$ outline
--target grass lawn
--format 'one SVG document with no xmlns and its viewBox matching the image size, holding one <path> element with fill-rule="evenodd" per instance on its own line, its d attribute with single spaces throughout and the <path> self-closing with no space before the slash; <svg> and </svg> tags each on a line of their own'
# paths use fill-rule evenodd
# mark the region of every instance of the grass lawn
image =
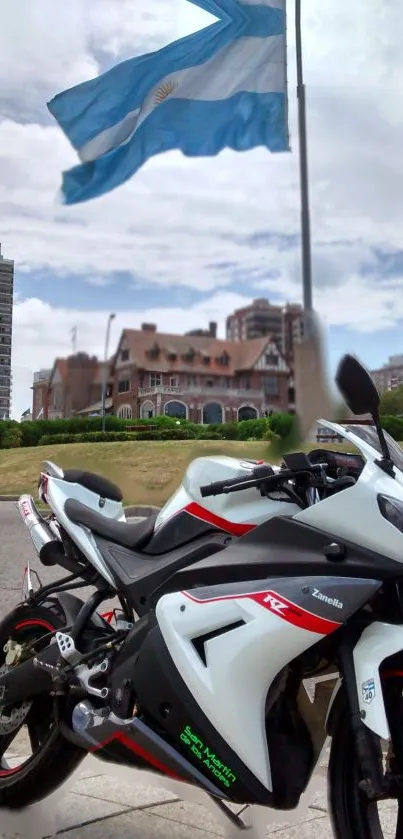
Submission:
<svg viewBox="0 0 403 839">
<path fill-rule="evenodd" d="M 266 442 L 208 441 L 138 441 L 91 444 L 86 443 L 6 450 L 0 450 L 0 495 L 29 493 L 37 498 L 37 484 L 41 461 L 50 460 L 64 468 L 78 468 L 99 473 L 117 483 L 122 490 L 126 504 L 152 505 L 161 506 L 178 486 L 186 466 L 195 457 L 212 454 L 222 454 L 274 461 L 270 456 L 270 445 Z M 316 447 L 312 443 L 306 450 Z M 328 446 L 334 449 L 338 446 Z"/>
</svg>

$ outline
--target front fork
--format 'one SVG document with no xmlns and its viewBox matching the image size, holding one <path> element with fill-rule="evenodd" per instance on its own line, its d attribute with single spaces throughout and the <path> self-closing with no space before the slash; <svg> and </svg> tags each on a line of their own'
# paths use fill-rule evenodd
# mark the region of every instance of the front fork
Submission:
<svg viewBox="0 0 403 839">
<path fill-rule="evenodd" d="M 403 651 L 403 626 L 375 622 L 365 629 L 357 643 L 353 644 L 346 638 L 339 648 L 340 671 L 350 712 L 352 729 L 355 737 L 357 753 L 363 779 L 361 785 L 368 795 L 378 797 L 386 793 L 381 751 L 378 738 L 389 741 L 394 734 L 389 723 L 381 679 L 381 667 L 386 660 Z"/>
</svg>

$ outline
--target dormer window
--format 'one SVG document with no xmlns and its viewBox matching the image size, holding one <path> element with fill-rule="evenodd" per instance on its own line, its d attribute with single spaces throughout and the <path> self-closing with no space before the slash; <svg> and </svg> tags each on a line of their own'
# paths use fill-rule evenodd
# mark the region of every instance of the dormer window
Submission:
<svg viewBox="0 0 403 839">
<path fill-rule="evenodd" d="M 279 363 L 279 356 L 273 352 L 267 352 L 265 358 L 265 362 L 266 366 L 275 367 L 277 367 Z"/>
<path fill-rule="evenodd" d="M 156 342 L 150 349 L 148 352 L 148 356 L 153 359 L 157 359 L 159 357 L 160 353 L 160 348 L 159 346 Z"/>
<path fill-rule="evenodd" d="M 211 360 L 210 356 L 206 353 L 202 353 L 202 360 L 203 364 L 207 366 L 209 365 Z"/>
<path fill-rule="evenodd" d="M 224 351 L 222 355 L 217 359 L 220 365 L 221 364 L 223 366 L 228 366 L 230 359 L 229 355 Z"/>
<path fill-rule="evenodd" d="M 185 353 L 183 356 L 183 360 L 187 363 L 193 363 L 195 356 L 195 352 L 194 350 L 191 346 Z"/>
</svg>

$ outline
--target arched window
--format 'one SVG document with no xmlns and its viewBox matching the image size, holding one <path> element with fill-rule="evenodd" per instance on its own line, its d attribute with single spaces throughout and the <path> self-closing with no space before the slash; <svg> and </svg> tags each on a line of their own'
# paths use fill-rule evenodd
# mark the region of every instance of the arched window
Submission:
<svg viewBox="0 0 403 839">
<path fill-rule="evenodd" d="M 118 418 L 125 420 L 133 419 L 132 418 L 132 407 L 129 405 L 123 405 L 119 407 L 118 412 Z"/>
<path fill-rule="evenodd" d="M 238 421 L 249 420 L 258 418 L 258 413 L 255 407 L 249 406 L 242 406 L 238 411 Z"/>
<path fill-rule="evenodd" d="M 154 404 L 150 401 L 147 401 L 142 404 L 141 409 L 141 417 L 142 419 L 146 419 L 153 418 L 155 414 L 155 408 Z"/>
<path fill-rule="evenodd" d="M 203 410 L 203 424 L 218 424 L 223 422 L 223 408 L 221 404 L 217 402 L 212 402 L 204 405 Z"/>
<path fill-rule="evenodd" d="M 166 416 L 168 416 L 180 419 L 187 419 L 187 407 L 184 402 L 176 401 L 171 401 L 166 403 L 164 411 Z"/>
</svg>

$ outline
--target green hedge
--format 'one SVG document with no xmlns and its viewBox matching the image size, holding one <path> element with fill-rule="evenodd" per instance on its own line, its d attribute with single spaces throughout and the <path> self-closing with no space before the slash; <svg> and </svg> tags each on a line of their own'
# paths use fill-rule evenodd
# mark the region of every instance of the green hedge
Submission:
<svg viewBox="0 0 403 839">
<path fill-rule="evenodd" d="M 181 420 L 179 426 L 175 418 L 162 416 L 147 420 L 136 420 L 126 421 L 110 415 L 105 418 L 105 432 L 102 432 L 101 418 L 74 418 L 67 420 L 44 420 L 21 423 L 10 421 L 0 422 L 0 448 L 9 448 L 56 444 L 66 444 L 76 442 L 110 442 L 140 439 L 157 440 L 213 439 L 234 440 L 270 440 L 274 437 L 286 438 L 295 421 L 295 417 L 285 414 L 273 414 L 270 419 L 265 418 L 205 426 Z M 130 432 L 128 428 L 142 426 L 144 430 Z M 152 431 L 148 426 L 157 426 Z"/>
<path fill-rule="evenodd" d="M 166 428 L 168 429 L 155 430 L 146 433 L 140 432 L 89 432 L 81 434 L 72 434 L 44 435 L 39 441 L 38 446 L 44 446 L 58 444 L 87 443 L 116 442 L 124 442 L 136 440 L 183 440 L 196 439 L 197 435 L 192 429 L 182 428 L 184 429 Z"/>
<path fill-rule="evenodd" d="M 382 427 L 397 441 L 403 441 L 403 419 L 392 415 L 388 416 L 382 416 L 381 421 Z"/>
</svg>

